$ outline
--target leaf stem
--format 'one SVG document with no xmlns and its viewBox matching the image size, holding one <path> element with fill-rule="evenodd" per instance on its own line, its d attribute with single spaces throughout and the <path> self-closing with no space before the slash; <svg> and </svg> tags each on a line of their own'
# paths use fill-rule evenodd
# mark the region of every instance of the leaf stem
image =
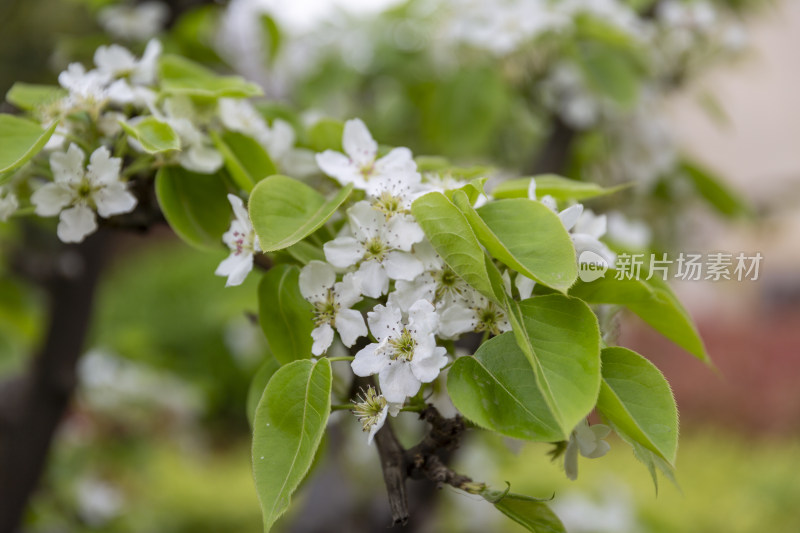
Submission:
<svg viewBox="0 0 800 533">
<path fill-rule="evenodd" d="M 339 361 L 352 361 L 356 358 L 353 356 L 340 356 L 336 357 L 328 357 L 327 359 L 332 362 Z"/>
<path fill-rule="evenodd" d="M 331 407 L 331 411 L 332 411 L 352 410 L 354 408 L 353 404 L 332 404 Z"/>
</svg>

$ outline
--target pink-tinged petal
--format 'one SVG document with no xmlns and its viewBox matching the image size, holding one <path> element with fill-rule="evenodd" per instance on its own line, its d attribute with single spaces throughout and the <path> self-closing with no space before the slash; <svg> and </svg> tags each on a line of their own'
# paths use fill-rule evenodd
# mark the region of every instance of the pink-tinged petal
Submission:
<svg viewBox="0 0 800 533">
<path fill-rule="evenodd" d="M 389 284 L 389 279 L 382 263 L 372 260 L 362 262 L 357 272 L 362 294 L 372 298 L 377 298 L 388 292 Z"/>
<path fill-rule="evenodd" d="M 125 185 L 121 182 L 117 181 L 109 184 L 97 191 L 93 196 L 98 213 L 102 217 L 107 218 L 111 216 L 130 212 L 134 209 L 137 203 L 136 197 L 128 191 Z"/>
<path fill-rule="evenodd" d="M 360 119 L 352 119 L 345 123 L 343 135 L 343 147 L 345 152 L 356 165 L 360 167 L 373 164 L 378 149 L 378 145 L 374 140 L 366 126 Z"/>
<path fill-rule="evenodd" d="M 62 183 L 48 183 L 36 190 L 31 197 L 31 201 L 36 207 L 36 214 L 44 217 L 57 215 L 65 207 L 72 203 L 74 199 L 73 191 L 66 185 Z"/>
<path fill-rule="evenodd" d="M 367 328 L 362 315 L 359 311 L 352 309 L 340 309 L 335 318 L 336 329 L 340 336 L 343 344 L 348 348 L 352 346 L 358 338 L 368 335 Z"/>
<path fill-rule="evenodd" d="M 352 237 L 339 237 L 331 241 L 326 242 L 323 247 L 326 260 L 336 268 L 346 268 L 355 264 L 363 258 L 365 250 L 361 243 Z"/>
<path fill-rule="evenodd" d="M 311 261 L 306 266 L 301 269 L 299 276 L 299 286 L 302 296 L 307 300 L 311 302 L 322 302 L 326 299 L 329 289 L 334 286 L 336 276 L 332 267 L 327 263 L 320 261 Z"/>
<path fill-rule="evenodd" d="M 407 148 L 403 147 L 399 147 L 393 149 L 383 157 L 379 159 L 375 162 L 375 170 L 377 174 L 398 173 L 403 173 L 416 174 L 416 176 L 409 176 L 410 182 L 419 183 L 421 178 L 416 172 L 417 166 L 413 158 L 412 152 Z"/>
<path fill-rule="evenodd" d="M 379 373 L 391 360 L 382 353 L 376 352 L 377 342 L 367 346 L 358 352 L 351 363 L 351 367 L 354 373 L 358 376 L 364 377 Z"/>
<path fill-rule="evenodd" d="M 84 153 L 76 144 L 72 143 L 68 148 L 67 152 L 54 152 L 49 159 L 55 182 L 60 183 L 78 183 L 82 180 L 84 173 L 83 165 L 85 157 Z"/>
<path fill-rule="evenodd" d="M 441 336 L 445 338 L 452 338 L 460 334 L 474 330 L 477 325 L 477 317 L 472 309 L 459 305 L 451 305 L 440 314 L 440 322 L 439 331 Z"/>
<path fill-rule="evenodd" d="M 389 362 L 379 373 L 381 391 L 388 402 L 403 402 L 407 397 L 415 395 L 421 387 L 421 383 L 414 375 L 409 364 L 399 360 Z"/>
<path fill-rule="evenodd" d="M 384 341 L 387 337 L 399 335 L 402 328 L 402 312 L 399 308 L 389 302 L 386 306 L 378 304 L 368 314 L 368 321 L 370 330 L 375 337 L 380 341 Z"/>
<path fill-rule="evenodd" d="M 322 355 L 331 345 L 333 340 L 334 332 L 330 324 L 325 323 L 312 330 L 311 336 L 314 341 L 311 350 L 313 355 L 318 356 Z"/>
<path fill-rule="evenodd" d="M 428 353 L 417 355 L 418 347 L 415 351 L 415 355 L 410 363 L 411 369 L 415 377 L 420 381 L 427 384 L 437 378 L 442 368 L 447 364 L 448 360 L 446 356 L 446 348 L 435 346 Z"/>
<path fill-rule="evenodd" d="M 336 302 L 341 306 L 347 308 L 351 307 L 356 303 L 362 300 L 360 281 L 355 273 L 348 273 L 344 275 L 342 282 L 335 283 L 334 287 L 334 291 Z"/>
<path fill-rule="evenodd" d="M 559 213 L 558 215 L 564 227 L 569 231 L 577 222 L 583 212 L 583 208 L 582 204 L 576 204 L 564 210 Z"/>
<path fill-rule="evenodd" d="M 387 274 L 389 278 L 393 279 L 409 281 L 413 280 L 418 276 L 424 272 L 424 266 L 420 260 L 410 253 L 395 251 L 386 253 L 383 263 Z"/>
<path fill-rule="evenodd" d="M 396 215 L 391 218 L 386 225 L 385 236 L 385 240 L 389 246 L 406 252 L 411 251 L 413 245 L 422 242 L 425 236 L 423 230 L 415 220 L 410 215 Z"/>
<path fill-rule="evenodd" d="M 60 220 L 57 229 L 57 234 L 60 240 L 64 242 L 82 242 L 86 236 L 97 230 L 97 224 L 95 214 L 90 208 L 84 205 L 78 205 L 60 212 Z"/>
</svg>

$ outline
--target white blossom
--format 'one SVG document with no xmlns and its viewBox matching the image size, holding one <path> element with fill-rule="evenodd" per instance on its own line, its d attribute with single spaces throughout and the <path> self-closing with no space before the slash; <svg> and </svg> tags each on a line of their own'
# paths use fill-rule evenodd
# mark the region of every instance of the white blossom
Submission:
<svg viewBox="0 0 800 533">
<path fill-rule="evenodd" d="M 564 461 L 565 471 L 569 479 L 573 480 L 577 479 L 578 469 L 578 454 L 588 458 L 598 458 L 603 456 L 609 451 L 610 446 L 607 442 L 603 440 L 610 432 L 610 427 L 600 424 L 589 426 L 588 421 L 584 418 L 576 427 L 571 434 L 564 455 Z"/>
<path fill-rule="evenodd" d="M 104 218 L 132 211 L 138 202 L 120 179 L 121 159 L 112 157 L 107 147 L 100 147 L 92 153 L 88 167 L 84 169 L 85 153 L 76 145 L 72 143 L 66 152 L 56 152 L 50 155 L 50 166 L 55 180 L 41 187 L 32 195 L 31 200 L 36 207 L 36 213 L 40 216 L 54 216 L 60 213 L 60 220 L 57 230 L 58 237 L 65 242 L 79 242 L 97 229 L 95 212 Z"/>
<path fill-rule="evenodd" d="M 103 106 L 108 100 L 108 85 L 112 79 L 110 75 L 96 70 L 87 71 L 81 63 L 71 63 L 66 70 L 61 72 L 58 77 L 58 81 L 61 86 L 69 91 L 68 103 L 64 108 L 86 108 L 92 110 L 96 110 Z"/>
<path fill-rule="evenodd" d="M 382 158 L 377 158 L 378 146 L 365 125 L 360 119 L 352 119 L 345 123 L 343 138 L 343 146 L 345 154 L 331 150 L 317 154 L 316 159 L 321 170 L 344 185 L 353 183 L 356 188 L 364 190 L 374 196 L 379 196 L 384 187 L 383 180 L 402 174 L 416 173 L 416 164 L 409 149 L 403 147 L 395 148 Z"/>
<path fill-rule="evenodd" d="M 300 271 L 299 286 L 302 296 L 314 306 L 314 318 L 315 328 L 311 334 L 313 339 L 312 354 L 320 356 L 329 348 L 333 340 L 334 328 L 338 331 L 344 345 L 350 348 L 359 337 L 368 335 L 367 328 L 361 312 L 350 308 L 362 299 L 359 285 L 354 273 L 345 274 L 342 281 L 336 282 L 336 275 L 332 266 L 320 261 L 311 261 Z"/>
<path fill-rule="evenodd" d="M 608 236 L 614 242 L 626 248 L 637 250 L 646 249 L 650 244 L 652 237 L 652 231 L 644 222 L 637 220 L 630 220 L 625 215 L 620 212 L 615 211 L 608 214 L 607 221 Z"/>
<path fill-rule="evenodd" d="M 229 229 L 223 236 L 223 241 L 228 247 L 231 253 L 227 258 L 220 263 L 215 272 L 219 276 L 227 276 L 226 286 L 236 286 L 241 284 L 252 269 L 254 258 L 254 254 L 261 251 L 260 244 L 242 200 L 237 196 L 229 194 L 228 199 L 233 209 L 234 218 Z"/>
<path fill-rule="evenodd" d="M 0 186 L 0 222 L 6 222 L 14 212 L 18 209 L 19 205 L 17 197 L 13 192 L 7 190 Z"/>
<path fill-rule="evenodd" d="M 363 295 L 375 298 L 387 293 L 390 279 L 411 281 L 423 272 L 424 266 L 419 258 L 410 253 L 413 245 L 421 241 L 424 237 L 422 230 L 410 215 L 396 215 L 387 220 L 384 214 L 372 208 L 368 201 L 360 201 L 348 209 L 349 234 L 342 235 L 324 244 L 324 251 L 327 261 L 337 268 L 346 268 L 358 266 L 357 275 Z"/>
<path fill-rule="evenodd" d="M 461 301 L 447 307 L 440 314 L 439 334 L 445 338 L 454 338 L 463 333 L 472 331 L 477 332 L 488 332 L 495 336 L 512 329 L 503 310 L 490 300 L 473 289 L 471 289 L 469 294 Z"/>
<path fill-rule="evenodd" d="M 409 308 L 407 321 L 403 321 L 403 314 L 400 308 L 390 302 L 386 305 L 377 305 L 368 315 L 369 329 L 378 342 L 369 345 L 358 352 L 350 365 L 357 376 L 366 376 L 378 374 L 382 392 L 388 402 L 402 402 L 408 397 L 416 394 L 423 383 L 431 382 L 438 376 L 440 371 L 447 363 L 446 350 L 436 345 L 435 333 L 438 327 L 438 317 L 432 304 L 422 299 Z"/>
<path fill-rule="evenodd" d="M 131 40 L 144 41 L 154 36 L 161 31 L 169 15 L 169 8 L 162 2 L 150 1 L 135 5 L 114 5 L 106 7 L 100 11 L 98 18 L 101 25 L 109 34 L 117 38 Z"/>
<path fill-rule="evenodd" d="M 213 174 L 223 165 L 224 160 L 221 154 L 215 149 L 211 140 L 196 124 L 203 118 L 198 115 L 193 104 L 188 98 L 178 97 L 167 98 L 164 104 L 164 113 L 155 107 L 151 108 L 153 115 L 169 124 L 180 139 L 182 148 L 177 157 L 181 166 L 188 170 L 204 174 Z"/>
<path fill-rule="evenodd" d="M 101 46 L 95 51 L 94 62 L 99 72 L 113 79 L 127 78 L 132 85 L 151 85 L 155 83 L 157 71 L 157 63 L 162 50 L 162 44 L 154 38 L 147 45 L 141 59 L 137 59 L 127 48 L 114 44 L 107 46 Z"/>
<path fill-rule="evenodd" d="M 369 386 L 363 394 L 357 397 L 357 401 L 353 401 L 353 411 L 355 415 L 361 423 L 364 431 L 368 433 L 368 444 L 371 444 L 375 435 L 384 424 L 388 414 L 395 416 L 399 413 L 402 404 L 392 402 L 388 402 L 384 396 L 378 394 L 374 388 Z"/>
</svg>

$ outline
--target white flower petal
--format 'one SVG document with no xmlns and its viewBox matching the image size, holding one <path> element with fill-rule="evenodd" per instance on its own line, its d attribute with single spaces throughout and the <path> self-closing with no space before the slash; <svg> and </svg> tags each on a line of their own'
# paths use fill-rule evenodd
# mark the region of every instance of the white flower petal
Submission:
<svg viewBox="0 0 800 533">
<path fill-rule="evenodd" d="M 126 185 L 118 181 L 109 184 L 97 191 L 93 196 L 98 214 L 102 217 L 107 218 L 114 215 L 131 212 L 135 207 L 137 203 L 136 197 L 127 190 Z"/>
<path fill-rule="evenodd" d="M 385 216 L 380 212 L 374 209 L 368 201 L 360 201 L 350 207 L 347 211 L 350 227 L 355 237 L 363 242 L 379 235 L 386 227 Z"/>
<path fill-rule="evenodd" d="M 78 183 L 82 180 L 84 173 L 83 165 L 85 154 L 76 144 L 72 143 L 68 148 L 67 152 L 56 152 L 52 153 L 49 159 L 55 182 L 74 183 Z"/>
<path fill-rule="evenodd" d="M 452 338 L 460 334 L 474 330 L 478 321 L 474 311 L 470 308 L 459 305 L 451 305 L 441 313 L 439 331 L 441 336 L 445 338 Z"/>
<path fill-rule="evenodd" d="M 576 480 L 578 475 L 578 446 L 577 441 L 572 435 L 568 442 L 564 455 L 564 466 L 567 477 L 571 480 Z"/>
<path fill-rule="evenodd" d="M 377 340 L 383 341 L 387 338 L 394 335 L 399 335 L 402 325 L 402 312 L 399 308 L 389 302 L 386 306 L 378 304 L 367 315 L 370 330 Z"/>
<path fill-rule="evenodd" d="M 31 201 L 36 207 L 36 214 L 44 217 L 57 215 L 65 207 L 71 204 L 74 199 L 74 193 L 68 186 L 62 183 L 48 183 L 39 188 L 32 194 Z"/>
<path fill-rule="evenodd" d="M 424 268 L 422 262 L 411 253 L 396 251 L 392 251 L 385 254 L 383 264 L 388 278 L 411 281 L 424 272 Z"/>
<path fill-rule="evenodd" d="M 392 402 L 403 402 L 407 397 L 415 395 L 421 387 L 421 383 L 414 375 L 409 364 L 398 360 L 399 361 L 392 361 L 383 368 L 379 373 L 380 386 L 383 394 L 387 401 Z"/>
<path fill-rule="evenodd" d="M 520 273 L 517 273 L 515 280 L 515 285 L 519 293 L 521 301 L 522 300 L 532 297 L 531 296 L 536 283 L 535 281 Z"/>
<path fill-rule="evenodd" d="M 362 300 L 360 282 L 356 273 L 347 273 L 344 276 L 342 281 L 335 284 L 334 289 L 335 298 L 338 304 L 346 308 L 352 307 L 356 303 Z"/>
<path fill-rule="evenodd" d="M 563 225 L 568 231 L 573 228 L 576 223 L 580 217 L 583 211 L 583 204 L 576 204 L 564 210 L 559 213 L 558 215 Z"/>
<path fill-rule="evenodd" d="M 415 377 L 423 383 L 428 383 L 437 378 L 442 368 L 447 364 L 446 349 L 435 345 L 432 350 L 422 356 L 415 351 L 415 355 L 410 363 L 411 369 Z M 431 335 L 431 342 L 435 343 Z M 417 350 L 420 350 L 418 345 Z"/>
<path fill-rule="evenodd" d="M 534 178 L 532 178 L 529 183 L 528 190 L 528 198 L 531 200 L 536 200 L 536 183 Z"/>
<path fill-rule="evenodd" d="M 383 265 L 376 261 L 370 260 L 362 262 L 358 269 L 357 274 L 362 294 L 372 298 L 377 298 L 388 292 L 389 284 L 389 278 Z"/>
<path fill-rule="evenodd" d="M 314 341 L 312 347 L 312 354 L 318 356 L 323 354 L 330 346 L 333 340 L 334 332 L 330 324 L 325 323 L 317 327 L 312 331 L 311 335 Z"/>
<path fill-rule="evenodd" d="M 62 242 L 81 242 L 88 235 L 97 230 L 97 224 L 95 214 L 88 206 L 82 205 L 78 205 L 60 212 L 60 221 L 57 228 L 57 235 Z"/>
<path fill-rule="evenodd" d="M 299 286 L 302 296 L 307 300 L 311 302 L 323 302 L 327 297 L 328 292 L 334 285 L 336 276 L 332 267 L 328 264 L 324 262 L 315 260 L 310 262 L 301 269 L 299 276 Z"/>
<path fill-rule="evenodd" d="M 90 162 L 87 168 L 87 175 L 93 184 L 109 184 L 119 181 L 119 176 L 121 165 L 121 159 L 112 157 L 110 151 L 105 146 L 101 146 L 92 153 L 90 157 Z"/>
<path fill-rule="evenodd" d="M 340 309 L 335 318 L 336 328 L 341 338 L 343 344 L 348 348 L 352 346 L 358 338 L 368 335 L 367 328 L 362 315 L 359 311 L 352 309 Z"/>
<path fill-rule="evenodd" d="M 438 330 L 439 324 L 439 318 L 432 304 L 426 300 L 419 300 L 412 305 L 408 310 L 409 326 L 420 336 L 425 336 L 434 334 Z"/>
<path fill-rule="evenodd" d="M 409 173 L 416 174 L 416 176 L 409 176 L 409 179 L 418 183 L 421 177 L 416 172 L 417 167 L 411 151 L 407 148 L 403 147 L 399 147 L 393 149 L 383 157 L 379 159 L 375 162 L 375 171 L 380 174 L 397 173 Z"/>
<path fill-rule="evenodd" d="M 425 237 L 423 230 L 411 216 L 407 215 L 399 215 L 391 218 L 386 225 L 385 238 L 387 244 L 391 247 L 407 252 L 411 250 L 413 245 L 422 241 Z"/>
<path fill-rule="evenodd" d="M 359 174 L 358 170 L 352 163 L 348 157 L 341 153 L 331 150 L 316 154 L 316 162 L 320 169 L 326 174 L 337 179 L 343 185 L 354 183 L 356 187 L 363 189 L 365 184 L 363 177 Z"/>
<path fill-rule="evenodd" d="M 382 352 L 375 351 L 379 344 L 374 343 L 365 347 L 356 354 L 355 358 L 351 363 L 351 367 L 353 371 L 357 376 L 366 377 L 380 372 L 391 360 Z"/>
<path fill-rule="evenodd" d="M 359 119 L 352 119 L 345 123 L 343 135 L 343 147 L 345 152 L 356 165 L 360 167 L 373 163 L 378 150 L 378 146 L 371 135 L 365 124 Z"/>
<path fill-rule="evenodd" d="M 354 238 L 346 237 L 339 237 L 331 241 L 326 242 L 323 247 L 326 260 L 336 268 L 346 268 L 355 264 L 363 258 L 365 251 L 361 243 Z"/>
<path fill-rule="evenodd" d="M 223 163 L 222 155 L 216 149 L 204 145 L 196 144 L 181 152 L 179 158 L 181 165 L 188 170 L 204 174 L 212 174 L 219 170 Z"/>
<path fill-rule="evenodd" d="M 222 261 L 214 273 L 219 276 L 228 276 L 226 283 L 226 287 L 240 285 L 252 269 L 253 265 L 253 254 L 249 253 L 232 253 L 229 257 Z"/>
<path fill-rule="evenodd" d="M 373 440 L 376 433 L 382 428 L 384 424 L 390 407 L 389 402 L 381 411 L 378 418 L 371 427 L 368 436 L 368 444 L 371 444 Z"/>
<path fill-rule="evenodd" d="M 109 46 L 100 46 L 96 51 L 94 55 L 94 62 L 100 72 L 107 74 L 114 77 L 118 77 L 127 74 L 133 70 L 137 62 L 135 56 L 127 49 L 117 44 L 113 44 Z"/>
</svg>

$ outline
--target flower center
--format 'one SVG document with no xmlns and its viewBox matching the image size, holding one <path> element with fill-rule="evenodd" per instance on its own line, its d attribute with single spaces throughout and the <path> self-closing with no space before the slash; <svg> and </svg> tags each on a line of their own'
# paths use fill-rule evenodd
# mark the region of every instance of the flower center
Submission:
<svg viewBox="0 0 800 533">
<path fill-rule="evenodd" d="M 448 294 L 461 294 L 460 279 L 454 271 L 448 267 L 445 266 L 438 276 L 435 292 L 435 300 L 438 302 L 442 301 Z"/>
<path fill-rule="evenodd" d="M 389 343 L 393 348 L 393 352 L 391 356 L 393 360 L 411 361 L 413 359 L 416 342 L 407 328 L 404 327 L 399 337 L 390 339 Z"/>
<path fill-rule="evenodd" d="M 404 211 L 401 206 L 401 199 L 398 197 L 393 195 L 387 191 L 383 191 L 373 204 L 373 208 L 384 213 L 388 219 L 393 214 L 405 212 Z"/>
<path fill-rule="evenodd" d="M 388 248 L 382 240 L 378 237 L 373 237 L 365 243 L 366 253 L 366 258 L 369 259 L 373 258 L 380 260 Z"/>
<path fill-rule="evenodd" d="M 364 431 L 369 431 L 375 425 L 380 422 L 381 414 L 387 403 L 386 399 L 382 396 L 379 396 L 374 388 L 370 386 L 363 395 L 358 396 L 358 402 L 354 401 L 353 412 L 361 423 Z"/>
<path fill-rule="evenodd" d="M 504 313 L 491 302 L 489 302 L 485 307 L 478 309 L 478 319 L 479 321 L 476 330 L 477 332 L 487 331 L 493 335 L 498 335 L 503 332 L 500 329 L 500 325 L 504 318 Z"/>
<path fill-rule="evenodd" d="M 333 327 L 335 327 L 335 316 L 340 306 L 335 300 L 333 292 L 330 288 L 325 301 L 318 302 L 314 303 L 315 313 L 314 321 L 316 326 L 319 326 L 325 324 L 329 324 Z"/>
<path fill-rule="evenodd" d="M 360 167 L 359 171 L 365 181 L 368 181 L 374 172 L 375 168 L 374 167 L 374 163 L 370 163 Z"/>
</svg>

